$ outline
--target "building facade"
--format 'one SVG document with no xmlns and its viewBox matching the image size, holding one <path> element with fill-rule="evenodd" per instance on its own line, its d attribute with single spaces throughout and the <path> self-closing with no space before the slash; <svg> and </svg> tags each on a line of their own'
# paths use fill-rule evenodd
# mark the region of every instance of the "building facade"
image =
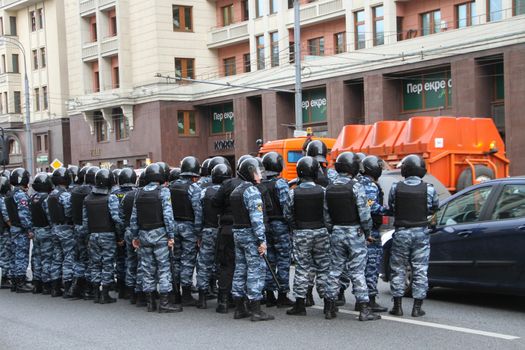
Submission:
<svg viewBox="0 0 525 350">
<path fill-rule="evenodd" d="M 72 163 L 143 166 L 147 160 L 163 160 L 174 166 L 184 155 L 193 154 L 201 158 L 221 154 L 232 159 L 257 150 L 256 139 L 269 140 L 291 136 L 294 129 L 294 102 L 293 1 L 281 0 L 159 0 L 154 3 L 118 0 L 89 0 L 65 3 L 70 95 L 67 112 L 71 119 Z M 520 113 L 525 107 L 525 36 L 525 3 L 518 0 L 368 1 L 319 0 L 301 2 L 301 46 L 303 90 L 303 123 L 319 134 L 336 138 L 343 125 L 351 123 L 372 123 L 382 120 L 403 120 L 415 115 L 449 115 L 493 118 L 505 141 L 512 174 L 525 174 L 524 140 L 520 135 L 525 122 Z"/>
</svg>

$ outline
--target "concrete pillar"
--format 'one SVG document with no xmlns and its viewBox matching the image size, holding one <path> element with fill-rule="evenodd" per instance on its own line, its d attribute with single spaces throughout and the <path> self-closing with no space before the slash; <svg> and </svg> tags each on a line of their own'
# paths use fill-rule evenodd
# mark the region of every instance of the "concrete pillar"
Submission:
<svg viewBox="0 0 525 350">
<path fill-rule="evenodd" d="M 387 80 L 380 73 L 375 75 L 368 75 L 364 77 L 364 92 L 365 114 L 365 124 L 372 124 L 378 121 L 396 119 L 399 114 L 401 106 L 401 93 L 399 90 L 399 82 L 395 79 Z"/>
<path fill-rule="evenodd" d="M 326 85 L 327 109 L 328 137 L 337 137 L 340 131 L 345 124 L 345 119 L 347 116 L 350 102 L 347 96 L 345 96 L 346 88 L 343 80 L 338 81 L 329 81 Z"/>
<path fill-rule="evenodd" d="M 279 139 L 283 139 L 289 137 L 289 130 L 293 130 L 286 126 L 294 124 L 294 95 L 292 94 L 273 92 L 267 92 L 262 95 L 262 135 L 263 142 Z"/>
<path fill-rule="evenodd" d="M 454 116 L 476 117 L 476 93 L 478 89 L 475 84 L 476 82 L 476 63 L 474 58 L 467 58 L 469 59 L 459 60 L 451 63 L 452 91 L 452 108 Z"/>
<path fill-rule="evenodd" d="M 262 137 L 262 122 L 261 99 L 260 97 L 238 97 L 233 100 L 233 107 L 235 119 L 234 123 L 235 137 L 235 156 L 237 159 L 244 154 L 252 153 L 253 154 L 257 152 L 256 140 Z"/>
</svg>

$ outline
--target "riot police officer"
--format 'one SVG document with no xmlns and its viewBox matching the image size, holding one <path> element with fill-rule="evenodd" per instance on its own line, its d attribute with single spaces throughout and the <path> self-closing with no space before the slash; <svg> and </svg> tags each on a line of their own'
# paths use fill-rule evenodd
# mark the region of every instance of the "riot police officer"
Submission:
<svg viewBox="0 0 525 350">
<path fill-rule="evenodd" d="M 83 229 L 90 234 L 89 245 L 90 264 L 89 268 L 94 288 L 94 302 L 102 304 L 111 303 L 117 301 L 109 295 L 110 288 L 114 281 L 114 267 L 116 246 L 116 242 L 123 240 L 122 235 L 122 222 L 119 211 L 119 201 L 115 194 L 109 194 L 116 182 L 114 174 L 107 169 L 100 169 L 95 176 L 95 185 L 89 195 L 85 197 L 83 208 Z"/>
<path fill-rule="evenodd" d="M 323 187 L 315 183 L 320 171 L 318 161 L 312 157 L 306 156 L 298 161 L 296 167 L 300 182 L 298 186 L 290 191 L 290 197 L 284 208 L 284 215 L 288 222 L 293 227 L 292 238 L 294 255 L 296 260 L 296 267 L 293 290 L 296 301 L 292 309 L 287 310 L 287 315 L 306 315 L 305 300 L 309 285 L 311 272 L 315 271 L 317 275 L 316 283 L 318 294 L 324 297 L 330 265 L 330 259 L 329 255 L 330 247 L 329 235 L 326 228 L 327 212 L 325 200 L 325 191 Z"/>
<path fill-rule="evenodd" d="M 395 230 L 391 252 L 390 265 L 392 273 L 391 284 L 391 291 L 394 298 L 394 305 L 389 314 L 397 316 L 403 316 L 402 299 L 405 289 L 405 281 L 407 265 L 412 267 L 412 293 L 414 300 L 412 312 L 412 317 L 419 317 L 426 314 L 421 308 L 426 295 L 428 287 L 428 280 L 427 276 L 430 248 L 428 229 L 428 216 L 433 214 L 438 207 L 438 197 L 433 185 L 425 183 L 422 179 L 426 173 L 426 165 L 424 159 L 417 155 L 408 155 L 400 161 L 401 174 L 405 179 L 392 185 L 389 195 L 389 209 L 393 212 Z"/>
<path fill-rule="evenodd" d="M 209 167 L 209 163 L 210 165 L 211 158 L 206 158 L 201 165 L 200 171 L 199 174 L 200 177 L 198 181 L 197 180 L 198 185 L 202 187 L 203 185 L 211 182 L 211 170 Z"/>
<path fill-rule="evenodd" d="M 33 276 L 33 293 L 36 294 L 40 293 L 49 294 L 51 289 L 51 268 L 53 256 L 53 245 L 46 200 L 53 188 L 53 184 L 50 176 L 46 173 L 38 173 L 33 180 L 32 187 L 35 192 L 31 197 L 31 214 L 33 222 L 34 233 L 33 242 L 32 260 Z"/>
<path fill-rule="evenodd" d="M 165 162 L 157 162 L 157 163 L 160 167 L 162 171 L 163 177 L 163 183 L 161 184 L 165 185 L 168 181 L 170 173 L 170 169 L 169 165 Z"/>
<path fill-rule="evenodd" d="M 174 183 L 174 182 L 180 178 L 180 175 L 181 171 L 179 167 L 174 167 L 176 168 L 171 169 L 169 175 L 168 181 L 170 185 Z"/>
<path fill-rule="evenodd" d="M 326 157 L 328 152 L 326 144 L 320 140 L 312 140 L 307 146 L 306 151 L 306 155 L 314 158 L 318 161 L 319 165 L 319 173 L 316 180 L 316 183 L 324 187 L 329 186 L 327 185 L 337 177 L 337 173 L 334 169 L 328 168 L 328 161 Z"/>
<path fill-rule="evenodd" d="M 337 158 L 335 166 L 339 175 L 337 179 L 326 188 L 326 200 L 330 219 L 327 226 L 331 232 L 331 249 L 332 255 L 330 276 L 325 301 L 325 318 L 330 319 L 336 317 L 336 310 L 335 299 L 338 293 L 341 273 L 348 267 L 350 277 L 353 287 L 353 292 L 359 306 L 359 321 L 377 320 L 381 317 L 371 313 L 365 276 L 366 260 L 367 256 L 366 241 L 370 234 L 372 223 L 371 217 L 364 188 L 356 181 L 352 179 L 359 171 L 360 164 L 358 156 L 351 152 L 343 152 Z"/>
<path fill-rule="evenodd" d="M 9 228 L 9 217 L 5 202 L 5 196 L 10 190 L 9 176 L 0 175 L 0 266 L 2 275 L 0 277 L 2 281 L 1 288 L 10 288 L 14 285 L 11 280 L 10 266 L 11 260 L 11 244 Z"/>
</svg>

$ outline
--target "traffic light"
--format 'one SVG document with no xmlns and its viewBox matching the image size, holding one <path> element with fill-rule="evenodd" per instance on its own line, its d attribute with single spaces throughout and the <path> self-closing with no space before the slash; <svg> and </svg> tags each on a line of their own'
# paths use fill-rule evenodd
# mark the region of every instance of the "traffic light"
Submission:
<svg viewBox="0 0 525 350">
<path fill-rule="evenodd" d="M 0 136 L 0 165 L 8 165 L 9 163 L 9 137 L 6 135 L 2 133 Z"/>
</svg>

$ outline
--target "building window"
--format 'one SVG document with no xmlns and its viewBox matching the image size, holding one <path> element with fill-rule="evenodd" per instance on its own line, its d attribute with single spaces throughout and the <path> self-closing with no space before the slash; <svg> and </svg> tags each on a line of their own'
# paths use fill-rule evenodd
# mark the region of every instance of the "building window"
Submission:
<svg viewBox="0 0 525 350">
<path fill-rule="evenodd" d="M 40 93 L 39 88 L 35 88 L 34 91 L 34 110 L 36 111 L 40 111 Z"/>
<path fill-rule="evenodd" d="M 178 135 L 185 136 L 193 136 L 197 135 L 196 127 L 195 112 L 193 111 L 178 111 L 177 115 L 178 129 Z"/>
<path fill-rule="evenodd" d="M 279 10 L 279 4 L 280 0 L 269 0 L 270 14 L 274 14 L 278 12 Z"/>
<path fill-rule="evenodd" d="M 91 42 L 97 42 L 98 38 L 97 37 L 97 31 L 96 16 L 92 16 L 89 18 L 90 38 Z"/>
<path fill-rule="evenodd" d="M 12 73 L 19 73 L 19 55 L 17 54 L 12 54 Z"/>
<path fill-rule="evenodd" d="M 115 133 L 116 140 L 121 140 L 128 139 L 130 131 L 128 119 L 124 116 L 121 108 L 113 108 L 112 111 L 112 115 Z"/>
<path fill-rule="evenodd" d="M 327 107 L 326 88 L 317 88 L 319 89 L 304 90 L 302 97 L 302 111 L 303 123 L 307 124 L 312 123 L 326 122 L 327 118 Z"/>
<path fill-rule="evenodd" d="M 421 26 L 422 30 L 421 32 L 423 36 L 441 32 L 440 31 L 441 27 L 441 14 L 440 10 L 436 10 L 421 14 Z"/>
<path fill-rule="evenodd" d="M 234 22 L 233 15 L 233 4 L 230 4 L 230 5 L 222 7 L 222 16 L 223 26 L 227 26 L 233 23 Z"/>
<path fill-rule="evenodd" d="M 4 34 L 3 21 L 3 17 L 0 16 L 0 35 L 3 36 Z"/>
<path fill-rule="evenodd" d="M 355 44 L 355 48 L 356 50 L 365 48 L 365 17 L 364 10 L 362 10 L 354 13 L 354 22 Z"/>
<path fill-rule="evenodd" d="M 48 102 L 48 93 L 47 86 L 43 86 L 42 89 L 43 106 L 43 110 L 47 110 L 49 105 Z"/>
<path fill-rule="evenodd" d="M 234 120 L 233 103 L 227 103 L 223 104 L 215 105 L 210 107 L 211 118 L 212 122 L 211 131 L 212 134 L 216 134 L 230 132 L 234 132 Z"/>
<path fill-rule="evenodd" d="M 334 40 L 335 54 L 339 54 L 345 52 L 346 52 L 346 36 L 344 32 L 340 32 L 342 33 L 338 33 L 334 34 Z"/>
<path fill-rule="evenodd" d="M 513 3 L 513 14 L 514 16 L 521 15 L 525 14 L 525 0 L 514 0 Z"/>
<path fill-rule="evenodd" d="M 10 23 L 10 35 L 15 36 L 17 36 L 17 26 L 16 17 L 12 16 L 9 17 Z"/>
<path fill-rule="evenodd" d="M 112 37 L 117 36 L 118 33 L 117 28 L 117 20 L 116 13 L 115 9 L 108 11 L 109 27 L 109 36 Z"/>
<path fill-rule="evenodd" d="M 223 60 L 224 71 L 224 75 L 227 76 L 235 75 L 236 73 L 236 61 L 235 57 L 230 57 L 232 58 L 227 58 Z"/>
<path fill-rule="evenodd" d="M 464 28 L 478 23 L 475 23 L 476 13 L 476 7 L 475 2 L 470 2 L 462 4 L 456 6 L 456 24 L 457 28 Z"/>
<path fill-rule="evenodd" d="M 41 65 L 42 68 L 45 68 L 47 64 L 46 59 L 46 50 L 43 46 L 43 48 L 40 48 Z"/>
<path fill-rule="evenodd" d="M 36 135 L 36 140 L 37 152 L 40 153 L 47 153 L 48 149 L 48 134 L 46 133 L 44 134 L 40 134 Z"/>
<path fill-rule="evenodd" d="M 5 92 L 2 94 L 4 95 L 5 107 L 5 113 L 8 114 L 9 112 L 9 103 L 8 94 L 9 93 Z"/>
<path fill-rule="evenodd" d="M 324 56 L 324 46 L 325 48 L 324 41 L 324 37 L 319 37 L 321 38 L 316 38 L 308 40 L 308 51 L 309 55 L 314 56 Z"/>
<path fill-rule="evenodd" d="M 39 29 L 43 29 L 44 21 L 43 12 L 43 8 L 41 8 L 37 10 L 37 19 L 38 27 Z"/>
<path fill-rule="evenodd" d="M 173 31 L 193 31 L 192 18 L 192 7 L 186 6 L 174 5 L 172 10 L 173 14 Z"/>
<path fill-rule="evenodd" d="M 9 154 L 12 155 L 18 155 L 22 153 L 20 145 L 21 144 L 17 141 L 19 140 L 12 139 L 9 144 Z"/>
<path fill-rule="evenodd" d="M 242 20 L 245 21 L 249 20 L 249 5 L 248 0 L 242 0 L 241 2 Z"/>
<path fill-rule="evenodd" d="M 36 49 L 34 50 L 32 50 L 32 57 L 33 69 L 36 70 L 38 69 L 38 53 Z"/>
<path fill-rule="evenodd" d="M 107 123 L 103 118 L 101 112 L 96 111 L 98 112 L 94 112 L 93 121 L 96 134 L 96 138 L 97 142 L 103 142 L 108 141 L 108 128 Z"/>
<path fill-rule="evenodd" d="M 256 17 L 262 17 L 264 13 L 264 0 L 255 0 L 256 4 Z"/>
<path fill-rule="evenodd" d="M 5 54 L 2 54 L 1 59 L 2 60 L 1 65 L 1 73 L 4 74 L 2 73 L 7 73 L 6 62 L 6 58 Z"/>
<path fill-rule="evenodd" d="M 445 72 L 421 74 L 412 75 L 401 78 L 402 89 L 403 93 L 403 111 L 412 111 L 430 109 L 449 108 L 452 104 L 452 81 L 449 70 Z"/>
<path fill-rule="evenodd" d="M 271 67 L 275 67 L 279 66 L 279 37 L 278 32 L 274 32 L 270 34 L 271 42 Z"/>
<path fill-rule="evenodd" d="M 264 41 L 264 37 L 265 36 L 261 35 L 256 37 L 257 49 L 257 66 L 258 70 L 266 69 L 265 68 L 265 55 L 264 50 L 265 52 Z"/>
<path fill-rule="evenodd" d="M 99 92 L 100 90 L 100 86 L 99 67 L 98 62 L 93 62 L 91 64 L 93 84 L 93 92 Z"/>
<path fill-rule="evenodd" d="M 32 32 L 36 31 L 37 27 L 36 19 L 36 15 L 34 11 L 31 11 L 30 13 L 31 29 Z"/>
<path fill-rule="evenodd" d="M 21 101 L 21 92 L 19 91 L 14 91 L 14 101 L 15 113 L 20 114 L 22 110 Z"/>
<path fill-rule="evenodd" d="M 383 45 L 384 43 L 384 17 L 383 6 L 378 6 L 373 8 L 373 20 L 374 26 L 373 30 L 374 38 L 374 46 Z"/>
<path fill-rule="evenodd" d="M 192 58 L 175 58 L 175 74 L 177 78 L 194 79 L 195 79 L 194 64 L 194 59 Z M 181 82 L 183 83 L 186 81 L 182 80 Z"/>
<path fill-rule="evenodd" d="M 250 53 L 248 53 L 243 55 L 243 62 L 244 72 L 246 73 L 251 72 L 251 64 Z"/>
<path fill-rule="evenodd" d="M 503 19 L 503 11 L 502 0 L 487 0 L 487 20 L 491 22 L 495 21 L 499 21 Z"/>
<path fill-rule="evenodd" d="M 120 83 L 119 74 L 119 63 L 118 56 L 113 56 L 115 57 L 111 57 L 111 73 L 112 85 L 112 89 L 116 89 L 120 87 L 119 81 Z"/>
</svg>

